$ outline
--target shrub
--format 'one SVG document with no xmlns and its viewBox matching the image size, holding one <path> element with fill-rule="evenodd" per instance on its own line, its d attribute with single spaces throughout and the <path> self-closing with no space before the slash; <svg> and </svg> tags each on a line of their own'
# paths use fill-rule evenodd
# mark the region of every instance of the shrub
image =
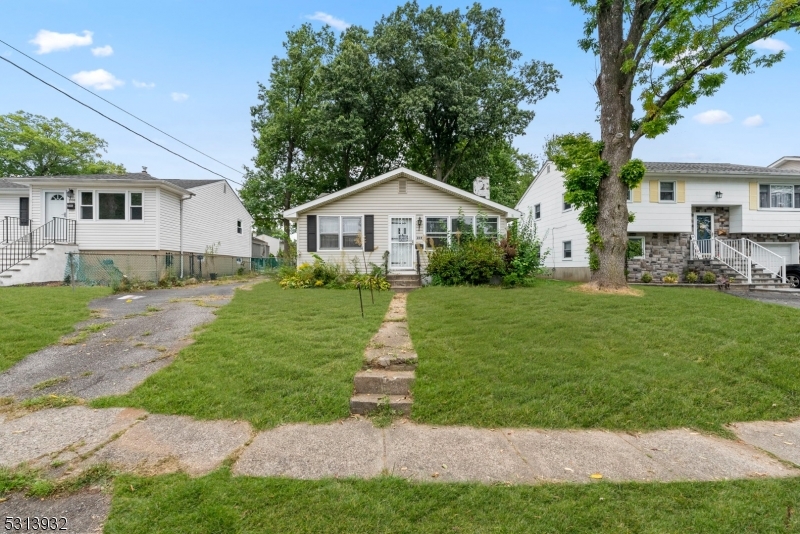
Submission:
<svg viewBox="0 0 800 534">
<path fill-rule="evenodd" d="M 712 272 L 705 272 L 703 276 L 703 283 L 708 284 L 712 284 L 716 282 L 716 275 Z"/>
<path fill-rule="evenodd" d="M 695 271 L 691 271 L 686 274 L 685 278 L 686 282 L 691 283 L 696 283 L 698 280 L 698 275 Z"/>
<path fill-rule="evenodd" d="M 326 262 L 315 254 L 311 254 L 314 258 L 313 264 L 305 263 L 295 268 L 283 265 L 279 271 L 280 286 L 284 288 L 298 289 L 303 288 L 316 288 L 320 287 L 344 289 L 357 289 L 359 282 L 363 289 L 388 290 L 389 286 L 381 267 L 373 265 L 371 274 L 350 273 L 342 266 Z"/>
<path fill-rule="evenodd" d="M 505 274 L 506 263 L 503 256 L 503 252 L 495 241 L 485 238 L 463 239 L 459 242 L 455 242 L 448 246 L 436 248 L 429 256 L 427 272 L 431 277 L 433 285 L 440 285 L 487 284 L 493 276 Z"/>
<path fill-rule="evenodd" d="M 644 283 L 648 283 L 652 282 L 653 278 L 651 274 L 647 272 L 644 272 L 641 277 L 641 281 Z"/>
<path fill-rule="evenodd" d="M 668 273 L 662 278 L 663 283 L 670 284 L 677 284 L 679 279 L 677 274 L 675 273 Z"/>
</svg>

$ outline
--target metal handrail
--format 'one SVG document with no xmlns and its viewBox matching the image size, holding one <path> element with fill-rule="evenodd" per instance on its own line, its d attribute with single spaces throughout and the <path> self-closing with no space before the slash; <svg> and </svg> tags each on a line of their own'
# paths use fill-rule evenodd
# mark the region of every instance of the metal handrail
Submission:
<svg viewBox="0 0 800 534">
<path fill-rule="evenodd" d="M 2 222 L 2 243 L 9 243 L 15 241 L 30 232 L 31 224 L 32 220 L 28 219 L 23 220 L 18 217 L 6 216 Z"/>
<path fill-rule="evenodd" d="M 785 284 L 786 261 L 784 257 L 749 239 L 745 238 L 725 240 L 724 242 L 750 258 L 752 262 L 759 266 L 774 277 L 780 277 Z"/>
<path fill-rule="evenodd" d="M 76 244 L 76 221 L 63 218 L 54 218 L 45 224 L 11 242 L 0 250 L 0 273 L 4 272 L 25 260 L 31 258 L 34 253 L 51 244 Z"/>
</svg>

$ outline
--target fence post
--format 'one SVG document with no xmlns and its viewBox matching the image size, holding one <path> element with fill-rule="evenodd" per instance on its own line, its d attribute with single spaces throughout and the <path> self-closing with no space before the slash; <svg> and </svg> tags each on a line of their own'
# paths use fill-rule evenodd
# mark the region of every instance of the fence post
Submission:
<svg viewBox="0 0 800 534">
<path fill-rule="evenodd" d="M 73 293 L 75 290 L 75 269 L 73 259 L 73 253 L 69 251 L 68 255 L 70 266 L 70 278 L 71 286 Z"/>
</svg>

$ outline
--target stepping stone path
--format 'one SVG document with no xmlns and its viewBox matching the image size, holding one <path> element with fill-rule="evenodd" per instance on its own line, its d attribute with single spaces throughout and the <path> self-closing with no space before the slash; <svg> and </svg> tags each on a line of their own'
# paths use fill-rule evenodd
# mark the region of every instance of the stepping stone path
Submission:
<svg viewBox="0 0 800 534">
<path fill-rule="evenodd" d="M 363 369 L 356 374 L 354 380 L 354 393 L 350 402 L 351 413 L 363 415 L 375 411 L 384 406 L 403 414 L 410 414 L 412 402 L 411 389 L 414 381 L 417 362 L 417 355 L 414 351 L 408 329 L 406 314 L 406 301 L 407 293 L 395 293 L 383 322 L 378 332 L 372 339 L 365 352 Z"/>
</svg>

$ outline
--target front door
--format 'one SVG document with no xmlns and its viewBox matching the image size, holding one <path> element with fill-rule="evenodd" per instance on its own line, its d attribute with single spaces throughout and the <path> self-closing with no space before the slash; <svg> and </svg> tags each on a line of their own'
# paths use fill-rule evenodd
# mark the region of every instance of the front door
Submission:
<svg viewBox="0 0 800 534">
<path fill-rule="evenodd" d="M 392 217 L 390 223 L 390 270 L 394 271 L 413 270 L 413 258 L 412 217 Z"/>
<path fill-rule="evenodd" d="M 714 252 L 713 247 L 713 214 L 709 213 L 695 213 L 695 238 L 697 241 L 698 246 L 703 259 L 713 256 Z"/>
<path fill-rule="evenodd" d="M 54 218 L 66 218 L 66 199 L 63 192 L 45 192 L 45 223 L 49 223 Z M 52 225 L 45 228 L 46 237 L 55 237 L 56 228 Z"/>
</svg>

